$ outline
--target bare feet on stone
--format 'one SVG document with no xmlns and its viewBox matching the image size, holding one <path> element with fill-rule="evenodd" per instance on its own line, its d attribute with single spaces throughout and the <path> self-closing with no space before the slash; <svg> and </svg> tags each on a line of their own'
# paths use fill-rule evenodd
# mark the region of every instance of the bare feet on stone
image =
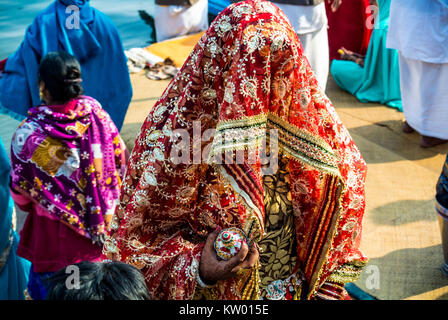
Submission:
<svg viewBox="0 0 448 320">
<path fill-rule="evenodd" d="M 364 64 L 365 56 L 359 54 L 346 49 L 347 48 L 341 47 L 338 51 L 338 52 L 341 56 L 341 59 L 344 60 L 352 61 L 356 63 L 362 67 L 364 67 Z"/>
<path fill-rule="evenodd" d="M 423 148 L 428 148 L 441 144 L 448 142 L 448 140 L 441 139 L 433 137 L 426 136 L 422 136 L 420 146 Z"/>
<path fill-rule="evenodd" d="M 427 136 L 422 135 L 420 145 L 423 148 L 427 148 L 434 147 L 434 146 L 448 142 L 448 140 L 433 137 Z M 408 121 L 404 121 L 402 129 L 403 132 L 408 134 L 412 133 L 416 130 L 410 126 L 407 122 Z"/>
<path fill-rule="evenodd" d="M 415 130 L 405 121 L 403 125 L 402 131 L 405 133 L 413 133 Z"/>
</svg>

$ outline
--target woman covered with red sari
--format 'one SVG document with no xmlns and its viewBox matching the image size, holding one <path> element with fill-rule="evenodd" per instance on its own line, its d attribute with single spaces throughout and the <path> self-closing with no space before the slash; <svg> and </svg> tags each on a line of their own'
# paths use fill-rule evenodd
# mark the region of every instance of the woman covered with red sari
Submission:
<svg viewBox="0 0 448 320">
<path fill-rule="evenodd" d="M 121 198 L 103 252 L 108 259 L 117 259 L 133 265 L 143 271 L 152 299 L 343 299 L 348 297 L 343 285 L 358 278 L 366 259 L 358 249 L 365 203 L 364 188 L 366 164 L 331 103 L 319 87 L 296 35 L 285 15 L 269 1 L 249 0 L 231 5 L 216 18 L 194 49 L 180 71 L 167 88 L 148 116 L 136 141 L 123 183 Z M 210 254 L 218 230 L 231 227 L 241 228 L 253 244 L 230 265 Z M 270 141 L 265 149 L 264 140 Z M 222 269 L 229 271 L 224 277 Z"/>
</svg>

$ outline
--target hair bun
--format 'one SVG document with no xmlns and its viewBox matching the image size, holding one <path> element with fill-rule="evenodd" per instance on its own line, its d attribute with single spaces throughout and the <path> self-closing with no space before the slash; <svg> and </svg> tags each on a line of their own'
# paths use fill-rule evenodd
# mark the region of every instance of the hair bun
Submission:
<svg viewBox="0 0 448 320">
<path fill-rule="evenodd" d="M 53 100 L 59 102 L 64 103 L 82 94 L 83 90 L 81 84 L 82 80 L 81 75 L 81 67 L 78 61 L 73 56 L 66 52 L 60 51 L 62 52 L 52 52 L 46 55 L 41 62 L 39 68 L 39 80 L 44 82 L 46 87 L 49 91 Z"/>
</svg>

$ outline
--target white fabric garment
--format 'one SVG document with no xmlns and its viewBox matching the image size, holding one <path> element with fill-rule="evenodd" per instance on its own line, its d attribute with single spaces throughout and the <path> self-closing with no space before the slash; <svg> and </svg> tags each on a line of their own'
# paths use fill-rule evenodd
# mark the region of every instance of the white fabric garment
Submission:
<svg viewBox="0 0 448 320">
<path fill-rule="evenodd" d="M 329 72 L 329 48 L 327 28 L 328 24 L 324 2 L 314 6 L 304 6 L 276 3 L 273 1 L 286 15 L 290 21 L 292 26 L 297 34 L 304 49 L 304 53 L 308 60 L 320 86 L 324 92 L 325 91 Z"/>
<path fill-rule="evenodd" d="M 301 35 L 298 35 L 304 49 L 304 53 L 307 58 L 316 77 L 319 84 L 323 91 L 325 91 L 328 78 L 329 70 L 329 55 L 328 34 L 326 28 L 322 28 L 322 29 L 314 32 Z"/>
<path fill-rule="evenodd" d="M 311 6 L 305 6 L 289 4 L 277 3 L 273 1 L 286 15 L 290 21 L 292 26 L 297 34 L 301 35 L 317 31 L 327 26 L 328 22 L 325 9 L 325 5 L 323 2 L 317 5 Z"/>
<path fill-rule="evenodd" d="M 399 53 L 400 81 L 404 115 L 409 125 L 422 135 L 444 139 L 448 139 L 448 92 L 447 88 L 448 80 L 448 63 L 442 64 L 435 64 L 407 58 Z"/>
<path fill-rule="evenodd" d="M 206 30 L 208 27 L 208 0 L 200 0 L 190 7 L 173 5 L 165 6 L 155 5 L 155 10 L 154 14 L 155 20 L 156 37 L 158 42 L 177 37 Z"/>
<path fill-rule="evenodd" d="M 390 21 L 387 42 L 387 47 L 400 51 L 403 56 L 411 59 L 424 61 L 430 63 L 448 63 L 448 0 L 392 0 L 390 10 Z"/>
</svg>

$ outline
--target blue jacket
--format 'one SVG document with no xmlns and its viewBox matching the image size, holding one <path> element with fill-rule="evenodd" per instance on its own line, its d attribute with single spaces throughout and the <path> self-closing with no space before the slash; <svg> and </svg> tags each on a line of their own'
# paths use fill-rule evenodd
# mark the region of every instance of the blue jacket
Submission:
<svg viewBox="0 0 448 320">
<path fill-rule="evenodd" d="M 111 117 L 118 129 L 121 129 L 132 95 L 132 88 L 124 49 L 116 27 L 106 15 L 90 6 L 88 0 L 59 0 L 54 2 L 36 16 L 33 22 L 28 28 L 23 41 L 17 51 L 8 58 L 3 76 L 0 80 L 0 101 L 3 106 L 2 111 L 20 120 L 26 117 L 28 109 L 41 103 L 37 81 L 39 64 L 42 57 L 53 51 L 66 51 L 75 56 L 81 64 L 84 94 L 98 100 Z"/>
</svg>

